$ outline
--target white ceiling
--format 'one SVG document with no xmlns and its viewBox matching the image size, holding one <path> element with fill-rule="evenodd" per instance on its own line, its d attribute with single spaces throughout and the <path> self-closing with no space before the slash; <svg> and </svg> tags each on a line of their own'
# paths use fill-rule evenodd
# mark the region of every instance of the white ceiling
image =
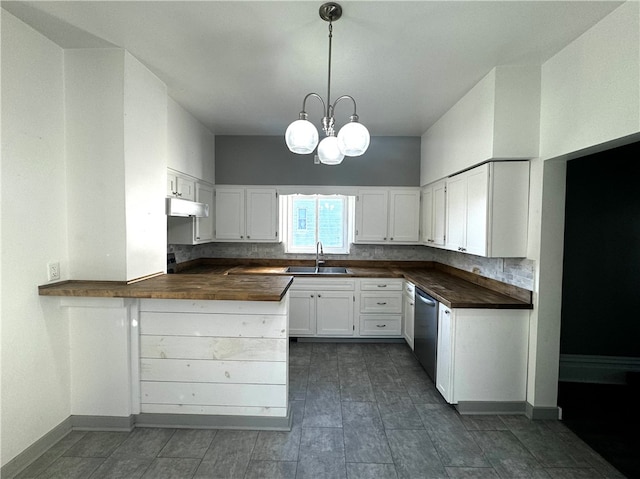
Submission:
<svg viewBox="0 0 640 479">
<path fill-rule="evenodd" d="M 119 46 L 129 51 L 166 83 L 170 95 L 218 135 L 280 135 L 296 117 L 306 93 L 317 92 L 326 100 L 328 49 L 328 24 L 317 15 L 321 1 L 118 1 L 2 2 L 3 7 L 65 48 Z M 420 135 L 496 65 L 541 64 L 621 4 L 611 1 L 364 1 L 342 1 L 343 17 L 333 25 L 332 98 L 347 93 L 356 99 L 360 118 L 374 136 Z M 335 109 L 338 127 L 352 114 L 349 103 L 343 102 Z M 322 117 L 321 104 L 312 99 L 307 102 L 309 117 L 314 122 Z"/>
</svg>

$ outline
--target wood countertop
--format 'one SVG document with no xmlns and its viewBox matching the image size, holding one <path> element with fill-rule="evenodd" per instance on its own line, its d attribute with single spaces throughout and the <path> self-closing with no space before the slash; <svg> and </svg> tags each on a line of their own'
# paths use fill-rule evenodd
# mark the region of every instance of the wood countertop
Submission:
<svg viewBox="0 0 640 479">
<path fill-rule="evenodd" d="M 512 309 L 533 309 L 530 291 L 438 263 L 424 262 L 399 262 L 365 261 L 326 262 L 327 266 L 345 266 L 348 274 L 301 275 L 286 273 L 287 266 L 281 261 L 229 259 L 224 260 L 206 259 L 192 262 L 180 268 L 177 274 L 164 274 L 133 283 L 102 281 L 67 281 L 39 287 L 39 295 L 56 296 L 135 298 L 264 301 L 281 301 L 295 277 L 331 278 L 337 277 L 405 278 L 449 308 Z M 307 261 L 299 264 L 308 266 L 312 264 Z M 298 265 L 294 261 L 288 265 Z"/>
<path fill-rule="evenodd" d="M 253 275 L 231 276 L 207 273 L 208 274 L 164 274 L 130 284 L 114 281 L 67 281 L 39 287 L 39 294 L 47 296 L 69 296 L 119 298 L 187 299 L 192 300 L 228 300 L 251 301 L 280 301 L 285 295 L 293 280 L 291 275 L 283 275 L 266 277 Z"/>
</svg>

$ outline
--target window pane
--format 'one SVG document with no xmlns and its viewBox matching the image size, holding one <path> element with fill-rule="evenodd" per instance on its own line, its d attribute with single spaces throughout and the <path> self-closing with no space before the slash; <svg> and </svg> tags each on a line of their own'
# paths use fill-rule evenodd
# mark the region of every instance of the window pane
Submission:
<svg viewBox="0 0 640 479">
<path fill-rule="evenodd" d="M 324 247 L 330 248 L 332 247 L 336 248 L 343 247 L 344 243 L 344 202 L 342 199 L 330 198 L 318 198 L 318 213 L 319 219 L 318 236 Z"/>
<path fill-rule="evenodd" d="M 292 202 L 292 212 L 293 216 L 291 237 L 292 237 L 292 248 L 313 247 L 316 243 L 315 236 L 316 222 L 315 199 L 307 197 L 295 197 Z"/>
</svg>

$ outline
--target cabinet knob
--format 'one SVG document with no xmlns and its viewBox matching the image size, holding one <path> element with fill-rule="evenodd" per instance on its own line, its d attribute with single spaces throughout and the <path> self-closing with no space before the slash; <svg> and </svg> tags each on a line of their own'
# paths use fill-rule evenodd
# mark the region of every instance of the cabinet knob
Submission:
<svg viewBox="0 0 640 479">
<path fill-rule="evenodd" d="M 445 314 L 449 315 L 450 313 L 450 311 L 448 310 L 443 311 L 445 312 Z"/>
<path fill-rule="evenodd" d="M 390 240 L 393 241 L 393 237 L 390 237 Z"/>
<path fill-rule="evenodd" d="M 312 298 L 315 296 L 312 294 L 309 296 Z"/>
<path fill-rule="evenodd" d="M 182 193 L 177 193 L 177 196 L 180 197 L 182 196 Z"/>
<path fill-rule="evenodd" d="M 321 297 L 320 293 L 319 295 L 318 293 L 318 297 Z"/>
<path fill-rule="evenodd" d="M 250 237 L 251 236 L 247 235 L 247 239 L 250 239 Z"/>
<path fill-rule="evenodd" d="M 386 237 L 382 237 L 384 238 L 382 239 L 386 241 L 388 239 Z"/>
<path fill-rule="evenodd" d="M 410 302 L 409 304 L 410 306 L 414 306 L 414 302 Z"/>
<path fill-rule="evenodd" d="M 242 235 L 239 237 L 242 239 L 245 237 Z"/>
<path fill-rule="evenodd" d="M 199 235 L 197 238 L 196 236 L 196 240 L 200 240 L 200 239 Z"/>
</svg>

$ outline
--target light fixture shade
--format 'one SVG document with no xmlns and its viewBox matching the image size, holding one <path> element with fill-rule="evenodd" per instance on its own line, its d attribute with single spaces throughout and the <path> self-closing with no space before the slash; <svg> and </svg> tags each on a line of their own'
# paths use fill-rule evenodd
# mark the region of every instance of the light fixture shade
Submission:
<svg viewBox="0 0 640 479">
<path fill-rule="evenodd" d="M 366 151 L 370 143 L 370 135 L 367 128 L 357 121 L 351 121 L 343 126 L 340 130 L 337 137 L 338 142 L 338 146 L 343 154 L 347 156 L 360 156 Z"/>
<path fill-rule="evenodd" d="M 338 147 L 338 139 L 334 136 L 328 136 L 322 140 L 318 146 L 318 156 L 321 163 L 329 165 L 336 165 L 341 163 L 344 159 L 344 155 Z"/>
<path fill-rule="evenodd" d="M 285 135 L 285 140 L 288 147 L 292 152 L 299 154 L 307 154 L 313 152 L 318 143 L 318 132 L 315 126 L 309 121 L 305 119 L 298 119 L 290 124 L 287 129 Z"/>
</svg>

